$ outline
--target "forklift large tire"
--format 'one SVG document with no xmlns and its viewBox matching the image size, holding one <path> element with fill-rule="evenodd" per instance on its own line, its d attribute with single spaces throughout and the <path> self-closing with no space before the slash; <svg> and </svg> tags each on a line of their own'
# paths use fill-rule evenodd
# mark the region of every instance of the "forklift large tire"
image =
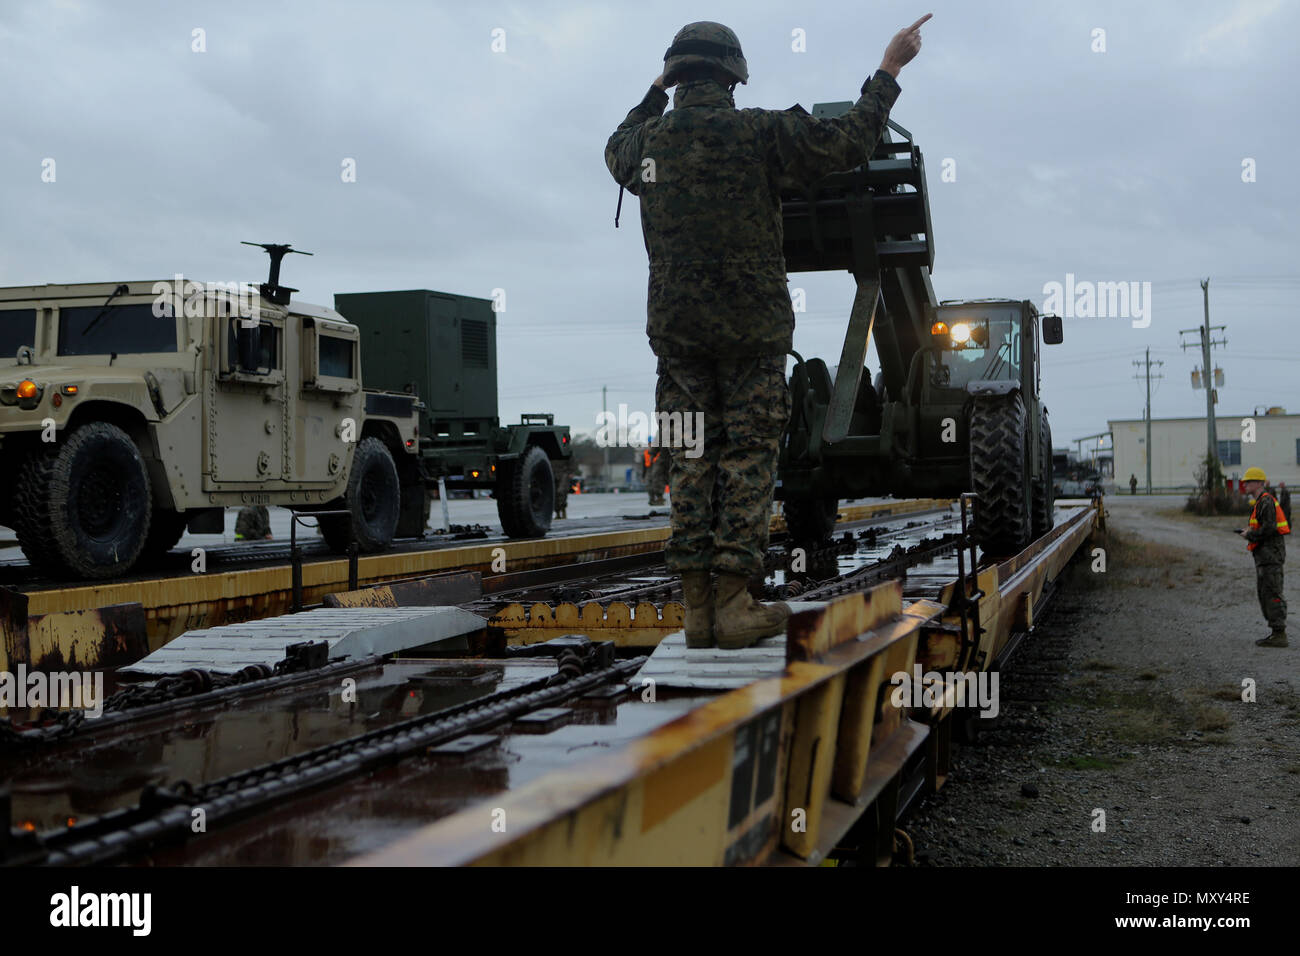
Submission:
<svg viewBox="0 0 1300 956">
<path fill-rule="evenodd" d="M 1043 409 L 1040 423 L 1041 447 L 1042 451 L 1039 469 L 1039 479 L 1035 480 L 1033 486 L 1032 515 L 1033 537 L 1037 539 L 1054 528 L 1054 502 L 1055 492 L 1052 461 L 1051 431 L 1047 411 Z"/>
<path fill-rule="evenodd" d="M 321 533 L 330 549 L 337 553 L 345 552 L 354 539 L 360 552 L 377 552 L 385 550 L 391 545 L 398 522 L 400 503 L 400 486 L 395 465 L 388 447 L 378 438 L 369 437 L 361 439 L 355 451 L 346 493 L 342 502 L 335 502 L 331 507 L 349 511 L 350 515 L 322 515 L 318 518 Z"/>
<path fill-rule="evenodd" d="M 535 445 L 529 447 L 519 460 L 499 467 L 497 485 L 495 491 L 498 513 L 504 533 L 510 538 L 527 538 L 542 537 L 550 530 L 554 511 L 554 479 L 549 459 L 544 450 Z"/>
<path fill-rule="evenodd" d="M 152 491 L 144 461 L 132 439 L 118 426 L 104 422 L 92 422 L 76 429 L 55 447 L 34 449 L 28 457 L 17 484 L 15 501 L 16 531 L 22 549 L 34 567 L 47 574 L 88 579 L 104 579 L 125 574 L 134 566 L 141 554 L 150 529 Z"/>
<path fill-rule="evenodd" d="M 977 496 L 973 535 L 984 553 L 991 557 L 1008 557 L 1024 549 L 1031 540 L 1031 517 L 1025 493 L 1029 478 L 1026 454 L 1026 411 L 1020 395 L 1016 393 L 1005 397 L 975 399 L 971 408 L 970 435 L 971 488 Z"/>
<path fill-rule="evenodd" d="M 788 532 L 792 540 L 799 543 L 820 544 L 829 540 L 832 535 L 838 512 L 838 499 L 795 498 L 784 500 L 783 511 Z"/>
</svg>

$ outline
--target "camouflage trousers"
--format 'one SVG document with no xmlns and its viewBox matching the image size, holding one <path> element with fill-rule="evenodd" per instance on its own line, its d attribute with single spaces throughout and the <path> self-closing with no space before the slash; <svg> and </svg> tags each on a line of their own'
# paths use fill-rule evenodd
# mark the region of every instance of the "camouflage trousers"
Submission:
<svg viewBox="0 0 1300 956">
<path fill-rule="evenodd" d="M 1257 583 L 1257 593 L 1262 613 L 1273 631 L 1285 631 L 1287 606 L 1283 595 L 1284 565 L 1278 562 L 1256 563 Z"/>
<path fill-rule="evenodd" d="M 790 398 L 784 377 L 785 355 L 728 359 L 659 357 L 656 397 L 661 439 L 670 445 L 671 537 L 666 550 L 666 562 L 671 571 L 713 570 L 750 576 L 761 572 L 768 539 L 779 441 L 790 413 Z M 694 425 L 702 413 L 703 431 L 674 436 L 665 432 L 662 416 L 679 414 Z"/>
</svg>

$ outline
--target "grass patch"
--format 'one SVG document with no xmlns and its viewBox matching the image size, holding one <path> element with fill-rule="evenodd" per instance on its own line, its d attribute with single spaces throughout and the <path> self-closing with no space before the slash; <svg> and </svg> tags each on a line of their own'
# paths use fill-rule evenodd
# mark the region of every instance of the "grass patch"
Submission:
<svg viewBox="0 0 1300 956">
<path fill-rule="evenodd" d="M 1205 733 L 1225 731 L 1231 727 L 1233 721 L 1231 715 L 1221 707 L 1210 704 L 1202 704 L 1195 710 L 1194 723 L 1196 729 Z"/>
<path fill-rule="evenodd" d="M 1136 676 L 1138 681 L 1154 681 L 1158 679 L 1158 674 L 1151 671 L 1145 671 Z"/>
<path fill-rule="evenodd" d="M 1149 685 L 1141 685 L 1097 675 L 1076 682 L 1069 702 L 1076 706 L 1101 713 L 1105 716 L 1104 728 L 1099 735 L 1103 739 L 1126 746 L 1137 745 L 1187 744 L 1187 733 L 1194 729 L 1195 715 L 1191 702 Z"/>
<path fill-rule="evenodd" d="M 1116 665 L 1104 660 L 1096 659 L 1091 659 L 1082 664 L 1083 670 L 1098 671 L 1113 671 L 1117 669 Z"/>
<path fill-rule="evenodd" d="M 1242 688 L 1230 686 L 1213 688 L 1202 686 L 1189 689 L 1189 694 L 1209 699 L 1227 702 L 1238 703 L 1242 701 Z"/>
<path fill-rule="evenodd" d="M 1114 587 L 1174 588 L 1191 577 L 1187 569 L 1194 561 L 1196 567 L 1203 567 L 1203 556 L 1194 551 L 1146 540 L 1128 534 L 1112 530 L 1095 536 L 1081 552 L 1081 573 L 1076 576 L 1082 588 L 1091 589 L 1107 586 Z M 1095 560 L 1092 550 L 1100 547 L 1105 553 L 1106 569 L 1104 573 L 1092 570 Z"/>
</svg>

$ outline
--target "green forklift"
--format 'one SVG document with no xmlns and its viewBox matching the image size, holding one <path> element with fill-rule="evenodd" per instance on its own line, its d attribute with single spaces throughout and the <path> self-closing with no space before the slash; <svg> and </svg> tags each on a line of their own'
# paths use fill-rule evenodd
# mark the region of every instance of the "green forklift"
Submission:
<svg viewBox="0 0 1300 956">
<path fill-rule="evenodd" d="M 937 302 L 931 285 L 934 251 L 923 156 L 908 131 L 891 120 L 871 159 L 861 167 L 783 192 L 784 248 L 788 273 L 849 270 L 857 288 L 840 357 L 833 374 L 824 359 L 798 356 L 790 380 L 793 412 L 781 445 L 776 497 L 782 501 L 788 529 L 794 541 L 816 543 L 832 535 L 839 500 L 870 496 L 951 497 L 974 492 L 973 536 L 987 557 L 1012 556 L 1053 527 L 1052 442 L 1047 410 L 1040 400 L 1040 343 L 1059 344 L 1064 336 L 1060 317 L 1039 314 L 1031 301 L 1004 299 Z M 846 102 L 814 106 L 815 117 L 839 116 L 853 104 Z M 864 362 L 873 336 L 881 367 L 874 379 Z"/>
</svg>

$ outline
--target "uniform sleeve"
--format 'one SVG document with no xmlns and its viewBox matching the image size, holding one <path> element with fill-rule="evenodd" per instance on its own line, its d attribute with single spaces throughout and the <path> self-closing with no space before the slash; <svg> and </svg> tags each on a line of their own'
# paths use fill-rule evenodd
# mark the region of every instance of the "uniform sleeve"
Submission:
<svg viewBox="0 0 1300 956">
<path fill-rule="evenodd" d="M 1245 538 L 1251 542 L 1259 542 L 1267 538 L 1277 535 L 1275 503 L 1271 498 L 1261 498 L 1255 510 L 1258 528 L 1246 532 Z"/>
<path fill-rule="evenodd" d="M 878 71 L 863 87 L 861 96 L 850 110 L 842 116 L 830 119 L 818 119 L 799 109 L 770 113 L 774 123 L 771 158 L 774 173 L 779 180 L 792 184 L 810 183 L 832 173 L 851 169 L 865 162 L 874 150 L 888 119 L 889 112 L 901 91 L 894 78 L 884 71 Z"/>
<path fill-rule="evenodd" d="M 635 195 L 639 195 L 640 178 L 644 141 L 644 123 L 662 115 L 668 104 L 667 92 L 652 86 L 643 99 L 627 116 L 608 140 L 605 151 L 606 163 L 614 179 Z"/>
</svg>

